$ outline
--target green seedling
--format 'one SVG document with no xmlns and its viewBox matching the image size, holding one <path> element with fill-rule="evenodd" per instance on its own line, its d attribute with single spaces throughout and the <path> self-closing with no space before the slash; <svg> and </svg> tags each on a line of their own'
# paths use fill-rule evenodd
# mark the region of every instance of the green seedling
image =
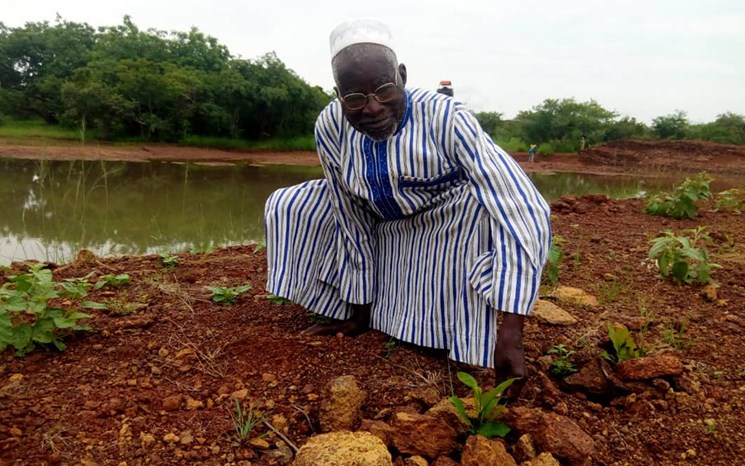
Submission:
<svg viewBox="0 0 745 466">
<path fill-rule="evenodd" d="M 263 414 L 253 409 L 253 407 L 249 405 L 247 411 L 238 400 L 235 400 L 235 410 L 231 412 L 231 417 L 233 422 L 235 434 L 239 442 L 242 442 L 249 438 L 250 435 L 256 426 L 264 422 L 266 418 Z"/>
<path fill-rule="evenodd" d="M 698 282 L 702 284 L 711 283 L 710 271 L 714 268 L 722 268 L 718 265 L 710 262 L 705 244 L 712 244 L 712 240 L 706 232 L 706 227 L 700 226 L 695 229 L 687 229 L 682 231 L 683 236 L 678 236 L 671 230 L 666 230 L 662 232 L 664 236 L 651 240 L 652 245 L 648 253 L 648 258 L 656 261 L 659 272 L 664 277 L 680 283 L 687 283 Z"/>
<path fill-rule="evenodd" d="M 577 367 L 568 359 L 577 352 L 571 350 L 562 344 L 558 344 L 551 347 L 547 353 L 557 357 L 553 360 L 549 368 L 550 372 L 560 376 L 565 376 L 577 372 Z"/>
<path fill-rule="evenodd" d="M 95 289 L 100 289 L 104 287 L 104 286 L 119 287 L 130 284 L 130 279 L 129 275 L 125 273 L 125 274 L 114 275 L 112 274 L 103 275 L 94 285 Z"/>
<path fill-rule="evenodd" d="M 162 266 L 168 269 L 174 269 L 179 264 L 179 260 L 178 256 L 177 256 L 164 253 L 160 255 L 161 261 Z"/>
<path fill-rule="evenodd" d="M 253 252 L 256 254 L 262 250 L 266 248 L 266 243 L 265 239 L 262 239 L 255 244 Z"/>
<path fill-rule="evenodd" d="M 743 206 L 745 203 L 745 189 L 734 188 L 717 193 L 715 204 L 713 210 L 717 212 L 730 212 L 738 214 L 742 213 Z"/>
<path fill-rule="evenodd" d="M 239 296 L 252 288 L 252 284 L 248 283 L 244 285 L 234 287 L 210 286 L 204 287 L 213 294 L 211 298 L 213 302 L 226 305 L 233 304 Z"/>
<path fill-rule="evenodd" d="M 394 338 L 390 338 L 385 344 L 383 347 L 383 352 L 385 356 L 385 358 L 389 359 L 398 346 L 397 345 L 397 340 Z"/>
<path fill-rule="evenodd" d="M 690 343 L 686 338 L 686 326 L 682 323 L 672 325 L 662 330 L 663 342 L 673 348 L 679 350 L 685 350 L 690 347 Z"/>
<path fill-rule="evenodd" d="M 555 286 L 558 282 L 559 278 L 559 267 L 564 255 L 564 252 L 561 246 L 564 242 L 563 238 L 559 236 L 554 236 L 550 250 L 548 260 L 545 267 L 542 279 L 543 282 L 551 286 Z"/>
<path fill-rule="evenodd" d="M 54 282 L 51 270 L 44 268 L 46 264 L 34 264 L 27 273 L 9 276 L 10 281 L 0 286 L 0 352 L 11 345 L 15 348 L 17 356 L 23 356 L 32 351 L 38 346 L 52 345 L 61 351 L 65 349 L 64 337 L 71 332 L 92 330 L 89 326 L 79 324 L 79 320 L 92 317 L 88 314 L 50 305 L 50 301 L 63 297 L 77 299 L 87 295 L 86 287 L 82 283 L 81 279 L 75 279 L 63 282 Z M 89 308 L 99 303 L 83 302 Z"/>
<path fill-rule="evenodd" d="M 643 356 L 645 353 L 643 349 L 638 347 L 627 327 L 621 324 L 614 324 L 607 322 L 608 334 L 613 346 L 614 353 L 611 354 L 606 351 L 601 352 L 602 357 L 613 364 Z"/>
<path fill-rule="evenodd" d="M 450 400 L 463 421 L 470 426 L 469 435 L 481 435 L 487 438 L 491 438 L 495 436 L 504 437 L 510 430 L 507 425 L 496 420 L 504 412 L 504 405 L 499 404 L 502 395 L 518 378 L 507 379 L 496 387 L 484 393 L 476 380 L 470 375 L 464 372 L 457 372 L 457 378 L 473 391 L 475 417 L 470 417 L 467 412 L 463 400 L 456 396 L 451 396 Z"/>
<path fill-rule="evenodd" d="M 650 196 L 645 210 L 648 214 L 653 215 L 666 216 L 678 219 L 693 219 L 697 212 L 696 201 L 709 199 L 711 195 L 709 186 L 711 179 L 706 173 L 702 173 L 693 178 L 688 178 L 682 183 L 674 188 L 672 192 L 668 193 L 663 192 Z"/>
<path fill-rule="evenodd" d="M 267 300 L 274 304 L 281 305 L 288 304 L 292 304 L 292 301 L 288 299 L 272 294 L 268 294 L 267 296 Z"/>
</svg>

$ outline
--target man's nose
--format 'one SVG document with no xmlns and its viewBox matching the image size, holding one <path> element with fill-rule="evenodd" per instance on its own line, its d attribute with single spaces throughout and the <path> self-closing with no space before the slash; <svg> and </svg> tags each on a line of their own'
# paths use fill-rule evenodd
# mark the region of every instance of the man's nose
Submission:
<svg viewBox="0 0 745 466">
<path fill-rule="evenodd" d="M 379 102 L 377 100 L 373 95 L 368 95 L 365 107 L 363 109 L 363 113 L 367 115 L 376 115 L 380 113 L 384 110 L 384 106 Z"/>
</svg>

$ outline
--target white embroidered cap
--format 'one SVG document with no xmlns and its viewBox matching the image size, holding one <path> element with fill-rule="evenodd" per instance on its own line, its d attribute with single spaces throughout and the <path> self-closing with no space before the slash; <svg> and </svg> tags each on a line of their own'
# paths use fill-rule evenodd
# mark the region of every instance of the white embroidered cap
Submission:
<svg viewBox="0 0 745 466">
<path fill-rule="evenodd" d="M 368 18 L 356 18 L 347 20 L 338 26 L 331 32 L 329 40 L 332 60 L 341 50 L 351 45 L 362 43 L 372 43 L 382 45 L 394 51 L 392 34 L 388 26 L 376 19 Z"/>
</svg>

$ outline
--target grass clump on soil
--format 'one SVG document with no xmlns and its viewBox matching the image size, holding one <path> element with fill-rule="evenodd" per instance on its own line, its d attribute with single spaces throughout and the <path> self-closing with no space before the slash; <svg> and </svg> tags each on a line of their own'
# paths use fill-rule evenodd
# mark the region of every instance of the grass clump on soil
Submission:
<svg viewBox="0 0 745 466">
<path fill-rule="evenodd" d="M 458 372 L 457 376 L 460 381 L 472 390 L 475 416 L 470 416 L 462 399 L 454 395 L 449 398 L 462 420 L 470 426 L 469 435 L 481 435 L 487 438 L 491 438 L 495 436 L 504 437 L 509 433 L 510 429 L 507 425 L 496 420 L 504 410 L 504 405 L 500 405 L 501 396 L 518 378 L 507 379 L 496 387 L 484 393 L 483 389 L 479 386 L 477 381 L 471 375 L 464 372 Z"/>
<path fill-rule="evenodd" d="M 706 232 L 706 227 L 699 226 L 699 228 L 682 230 L 682 236 L 678 236 L 671 230 L 666 230 L 662 232 L 664 236 L 651 240 L 652 246 L 648 253 L 648 258 L 656 261 L 657 268 L 662 276 L 677 282 L 689 284 L 695 282 L 708 285 L 712 280 L 710 274 L 712 268 L 720 268 L 718 264 L 710 263 L 708 253 L 705 244 L 712 244 L 712 240 Z"/>
<path fill-rule="evenodd" d="M 732 188 L 721 192 L 717 194 L 714 207 L 714 211 L 719 212 L 730 212 L 738 214 L 742 213 L 743 206 L 745 203 L 745 189 Z"/>
<path fill-rule="evenodd" d="M 164 268 L 173 270 L 179 263 L 179 259 L 178 256 L 166 253 L 160 255 L 161 259 L 161 263 Z"/>
<path fill-rule="evenodd" d="M 72 279 L 62 282 L 54 282 L 51 270 L 45 268 L 45 264 L 35 264 L 30 267 L 28 272 L 9 276 L 10 281 L 0 286 L 0 352 L 9 346 L 15 347 L 17 356 L 23 356 L 34 350 L 38 346 L 52 345 L 62 352 L 66 347 L 62 339 L 71 333 L 78 331 L 92 331 L 89 327 L 78 322 L 91 316 L 89 314 L 56 306 L 52 301 L 60 298 L 81 299 L 87 296 L 87 289 L 91 286 L 83 279 Z M 106 307 L 98 303 L 83 301 L 79 307 L 96 308 L 100 309 Z"/>
<path fill-rule="evenodd" d="M 263 414 L 255 410 L 250 404 L 247 408 L 239 401 L 235 399 L 235 409 L 230 412 L 236 438 L 240 444 L 246 441 L 256 426 L 264 422 L 266 418 Z"/>
</svg>

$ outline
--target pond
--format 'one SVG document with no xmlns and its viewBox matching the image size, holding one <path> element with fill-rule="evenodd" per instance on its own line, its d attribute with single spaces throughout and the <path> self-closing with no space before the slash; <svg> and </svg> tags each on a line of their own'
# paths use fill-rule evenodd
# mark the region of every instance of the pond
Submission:
<svg viewBox="0 0 745 466">
<path fill-rule="evenodd" d="M 154 162 L 147 163 L 78 161 L 64 162 L 0 159 L 0 265 L 8 265 L 11 261 L 27 259 L 45 260 L 62 263 L 71 260 L 79 249 L 85 248 L 98 255 L 163 253 L 187 251 L 206 251 L 223 246 L 261 241 L 264 235 L 263 208 L 268 195 L 275 189 L 322 176 L 320 167 L 227 165 L 212 165 Z M 550 201 L 564 194 L 604 193 L 614 198 L 625 198 L 669 188 L 680 180 L 559 173 L 555 174 L 531 174 L 532 179 L 545 198 Z"/>
</svg>

